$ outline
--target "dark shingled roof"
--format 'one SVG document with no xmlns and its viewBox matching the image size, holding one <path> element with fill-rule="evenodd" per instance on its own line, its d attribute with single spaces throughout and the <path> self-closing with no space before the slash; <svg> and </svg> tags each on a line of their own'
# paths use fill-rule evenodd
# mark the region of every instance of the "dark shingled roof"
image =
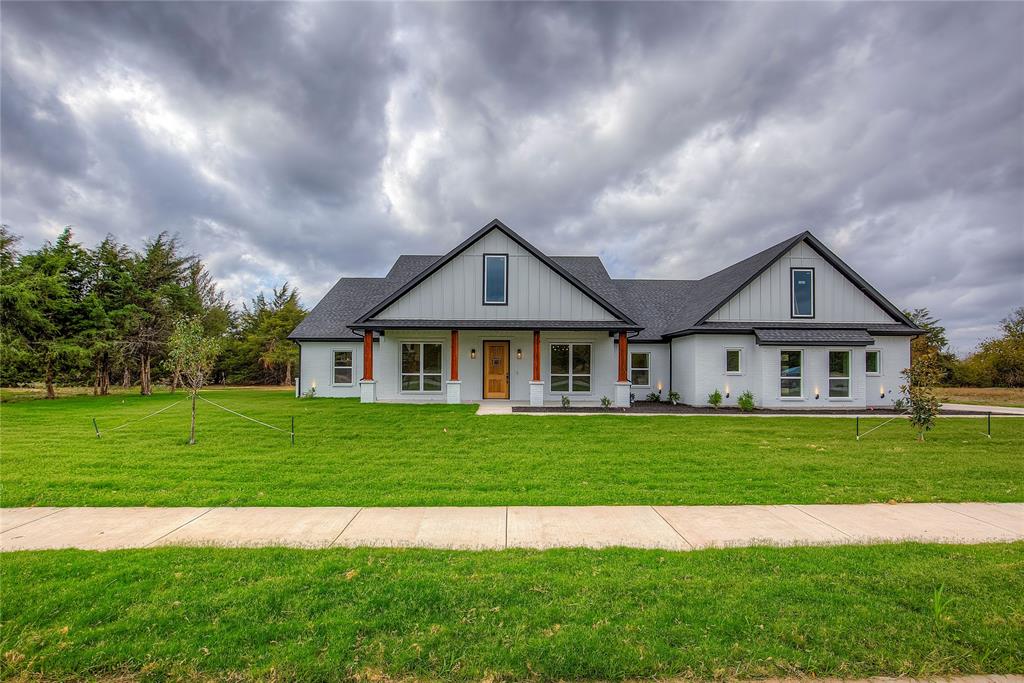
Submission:
<svg viewBox="0 0 1024 683">
<path fill-rule="evenodd" d="M 860 346 L 867 346 L 874 343 L 874 339 L 864 330 L 837 329 L 829 329 L 755 328 L 754 333 L 759 345 L 786 345 L 790 344 L 807 345 L 821 345 L 844 344 Z"/>
<path fill-rule="evenodd" d="M 858 343 L 848 332 L 861 331 L 857 339 L 869 338 L 869 334 L 916 335 L 921 331 L 809 233 L 803 232 L 700 280 L 611 279 L 600 257 L 593 256 L 553 256 L 549 260 L 607 303 L 627 315 L 641 328 L 633 341 L 662 341 L 671 336 L 715 332 L 772 333 L 776 330 L 797 329 L 816 331 L 804 343 L 817 343 L 809 339 L 833 335 L 826 343 Z M 782 323 L 772 322 L 756 323 L 706 322 L 708 317 L 797 243 L 804 239 L 893 317 L 894 323 L 853 325 L 803 322 Z M 288 337 L 298 340 L 333 339 L 357 339 L 358 335 L 349 327 L 442 259 L 440 255 L 401 255 L 384 278 L 341 278 Z M 592 321 L 506 321 L 505 327 L 564 329 L 620 329 L 623 324 Z M 366 320 L 366 327 L 468 327 L 484 324 L 480 321 Z"/>
</svg>

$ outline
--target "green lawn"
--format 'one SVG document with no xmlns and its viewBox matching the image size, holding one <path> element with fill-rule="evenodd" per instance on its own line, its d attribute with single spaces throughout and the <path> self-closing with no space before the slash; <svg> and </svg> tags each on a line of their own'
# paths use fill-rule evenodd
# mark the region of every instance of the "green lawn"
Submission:
<svg viewBox="0 0 1024 683">
<path fill-rule="evenodd" d="M 413 550 L 166 549 L 110 552 L 54 551 L 2 555 L 4 593 L 0 646 L 3 678 L 37 672 L 52 680 L 111 674 L 180 678 L 307 680 L 381 680 L 410 676 L 432 679 L 613 679 L 662 676 L 716 677 L 916 675 L 1024 672 L 1024 543 L 974 546 L 906 545 L 829 548 L 753 548 L 676 553 L 625 549 L 476 552 Z"/>
<path fill-rule="evenodd" d="M 857 443 L 852 418 L 635 417 L 511 416 L 476 417 L 473 406 L 360 405 L 354 400 L 296 400 L 287 391 L 229 390 L 208 392 L 211 399 L 283 428 L 294 414 L 298 443 L 290 448 L 288 436 L 200 403 L 198 446 L 187 447 L 187 401 L 150 419 L 95 438 L 92 418 L 105 430 L 183 399 L 183 395 L 80 397 L 4 404 L 0 424 L 3 506 L 44 505 L 473 505 L 818 503 L 889 501 L 1024 501 L 1024 421 L 1015 418 L 993 419 L 993 439 L 985 438 L 983 419 L 943 419 L 922 445 L 903 421 L 891 423 Z M 861 420 L 862 430 L 882 420 Z"/>
</svg>

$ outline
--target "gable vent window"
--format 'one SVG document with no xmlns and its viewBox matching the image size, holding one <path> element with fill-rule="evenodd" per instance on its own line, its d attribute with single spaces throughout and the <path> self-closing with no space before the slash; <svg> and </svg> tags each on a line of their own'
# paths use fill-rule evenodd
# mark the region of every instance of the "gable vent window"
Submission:
<svg viewBox="0 0 1024 683">
<path fill-rule="evenodd" d="M 791 280 L 792 318 L 814 318 L 814 270 L 810 268 L 792 268 L 791 273 Z"/>
<path fill-rule="evenodd" d="M 504 254 L 484 254 L 483 259 L 483 305 L 507 305 L 508 263 L 508 256 Z"/>
</svg>

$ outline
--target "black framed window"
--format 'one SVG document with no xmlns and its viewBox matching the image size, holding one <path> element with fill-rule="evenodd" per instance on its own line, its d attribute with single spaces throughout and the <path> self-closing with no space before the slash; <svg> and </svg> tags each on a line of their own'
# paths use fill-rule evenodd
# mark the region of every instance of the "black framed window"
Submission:
<svg viewBox="0 0 1024 683">
<path fill-rule="evenodd" d="M 791 283 L 792 317 L 807 318 L 814 318 L 814 308 L 815 304 L 814 297 L 814 268 L 791 268 Z"/>
<path fill-rule="evenodd" d="M 507 295 L 508 273 L 508 256 L 504 254 L 484 254 L 483 259 L 483 304 L 488 305 L 504 305 L 508 303 Z"/>
<path fill-rule="evenodd" d="M 442 388 L 442 344 L 436 343 L 407 342 L 402 344 L 401 359 L 401 392 L 440 392 Z"/>
<path fill-rule="evenodd" d="M 802 350 L 782 350 L 780 354 L 780 396 L 784 398 L 802 398 Z"/>
<path fill-rule="evenodd" d="M 565 343 L 563 344 L 552 344 L 550 348 L 550 387 L 552 392 L 591 392 L 591 344 L 579 344 Z"/>
</svg>

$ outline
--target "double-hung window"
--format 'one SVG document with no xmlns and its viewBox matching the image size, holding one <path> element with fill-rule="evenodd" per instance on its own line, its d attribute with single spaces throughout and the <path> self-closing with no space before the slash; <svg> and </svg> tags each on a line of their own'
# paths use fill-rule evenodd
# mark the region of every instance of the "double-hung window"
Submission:
<svg viewBox="0 0 1024 683">
<path fill-rule="evenodd" d="M 741 366 L 741 349 L 726 349 L 726 374 L 735 374 L 737 375 L 742 373 Z"/>
<path fill-rule="evenodd" d="M 350 350 L 338 350 L 333 352 L 333 385 L 351 385 L 353 382 L 353 352 Z"/>
<path fill-rule="evenodd" d="M 880 350 L 867 350 L 865 356 L 865 366 L 866 374 L 871 375 L 881 375 Z"/>
<path fill-rule="evenodd" d="M 829 398 L 850 398 L 850 369 L 851 351 L 828 351 L 829 389 Z"/>
<path fill-rule="evenodd" d="M 404 342 L 401 348 L 401 391 L 406 392 L 440 392 L 442 388 L 442 345 L 438 343 Z"/>
<path fill-rule="evenodd" d="M 802 351 L 796 350 L 782 350 L 780 354 L 780 397 L 785 398 L 802 398 Z"/>
<path fill-rule="evenodd" d="M 814 268 L 791 268 L 791 298 L 792 306 L 791 315 L 795 318 L 814 318 Z"/>
<path fill-rule="evenodd" d="M 650 352 L 630 352 L 630 381 L 633 386 L 646 387 L 650 386 Z"/>
<path fill-rule="evenodd" d="M 591 344 L 560 343 L 550 345 L 550 386 L 552 392 L 591 392 Z"/>
<path fill-rule="evenodd" d="M 507 305 L 508 263 L 508 254 L 484 254 L 483 259 L 483 305 Z"/>
</svg>

